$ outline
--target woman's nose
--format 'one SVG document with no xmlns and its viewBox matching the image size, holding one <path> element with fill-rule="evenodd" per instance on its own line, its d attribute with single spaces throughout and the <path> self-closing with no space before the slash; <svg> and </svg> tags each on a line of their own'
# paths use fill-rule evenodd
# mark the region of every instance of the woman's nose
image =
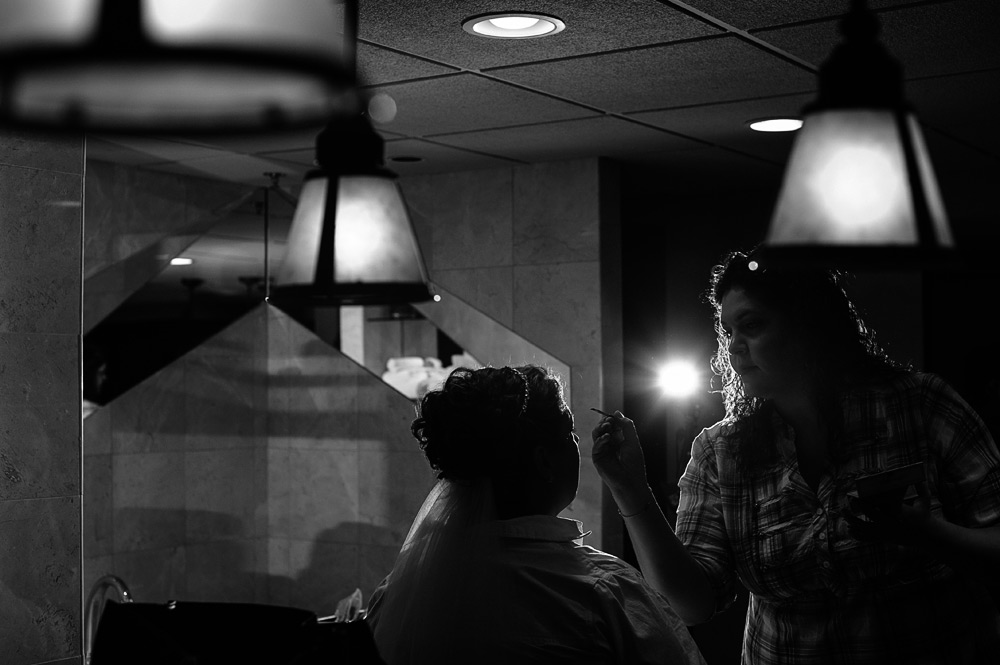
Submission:
<svg viewBox="0 0 1000 665">
<path fill-rule="evenodd" d="M 746 347 L 745 343 L 739 335 L 733 333 L 729 339 L 728 344 L 728 353 L 731 355 L 738 355 L 746 351 Z"/>
</svg>

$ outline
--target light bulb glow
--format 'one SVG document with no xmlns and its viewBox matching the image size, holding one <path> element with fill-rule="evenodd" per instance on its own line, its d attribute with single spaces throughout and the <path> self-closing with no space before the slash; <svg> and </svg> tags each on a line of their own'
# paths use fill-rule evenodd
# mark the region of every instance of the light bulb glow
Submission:
<svg viewBox="0 0 1000 665">
<path fill-rule="evenodd" d="M 176 257 L 171 259 L 170 264 L 172 266 L 187 266 L 193 264 L 193 259 L 185 257 Z"/>
<path fill-rule="evenodd" d="M 522 16 L 509 16 L 489 19 L 489 23 L 503 30 L 521 30 L 529 28 L 535 25 L 539 22 L 538 18 Z"/>
<path fill-rule="evenodd" d="M 803 122 L 801 119 L 789 118 L 768 118 L 749 122 L 749 128 L 755 131 L 770 133 L 795 131 L 801 128 Z"/>
<path fill-rule="evenodd" d="M 695 366 L 687 360 L 673 360 L 664 365 L 659 371 L 657 383 L 665 396 L 678 398 L 689 397 L 697 391 L 701 383 L 701 377 Z"/>
<path fill-rule="evenodd" d="M 484 16 L 472 17 L 463 21 L 463 29 L 467 32 L 476 36 L 500 39 L 523 39 L 553 35 L 565 29 L 565 23 L 556 17 L 541 14 L 525 13 L 518 14 L 496 14 Z"/>
<path fill-rule="evenodd" d="M 829 217 L 843 229 L 862 229 L 874 224 L 882 224 L 893 210 L 893 202 L 900 197 L 905 185 L 902 181 L 903 174 L 883 151 L 872 147 L 856 145 L 844 147 L 830 154 L 828 160 L 818 171 L 811 185 L 814 189 L 814 195 Z"/>
</svg>

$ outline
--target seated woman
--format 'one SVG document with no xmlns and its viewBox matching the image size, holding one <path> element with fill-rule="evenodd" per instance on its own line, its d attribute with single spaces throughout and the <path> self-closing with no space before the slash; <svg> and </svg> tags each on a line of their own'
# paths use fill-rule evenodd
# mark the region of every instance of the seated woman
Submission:
<svg viewBox="0 0 1000 665">
<path fill-rule="evenodd" d="M 411 429 L 439 480 L 421 507 L 390 574 L 373 593 L 367 617 L 380 653 L 389 665 L 416 663 L 704 663 L 688 631 L 662 596 L 647 585 L 636 569 L 612 555 L 582 544 L 581 523 L 557 515 L 575 499 L 579 480 L 580 456 L 572 414 L 565 402 L 560 381 L 541 367 L 455 369 L 441 388 L 425 394 Z"/>
</svg>

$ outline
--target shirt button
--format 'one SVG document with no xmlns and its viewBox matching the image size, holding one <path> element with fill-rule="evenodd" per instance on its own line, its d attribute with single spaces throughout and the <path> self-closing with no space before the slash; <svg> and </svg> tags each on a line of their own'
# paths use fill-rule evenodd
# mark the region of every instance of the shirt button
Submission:
<svg viewBox="0 0 1000 665">
<path fill-rule="evenodd" d="M 823 512 L 822 508 L 818 508 L 815 512 L 815 515 L 818 516 L 822 516 Z"/>
<path fill-rule="evenodd" d="M 825 540 L 826 538 L 827 537 L 825 532 L 821 532 L 818 537 L 819 537 L 820 540 Z"/>
<path fill-rule="evenodd" d="M 831 566 L 830 562 L 826 561 L 825 560 L 822 564 L 822 567 L 825 569 L 829 569 Z"/>
</svg>

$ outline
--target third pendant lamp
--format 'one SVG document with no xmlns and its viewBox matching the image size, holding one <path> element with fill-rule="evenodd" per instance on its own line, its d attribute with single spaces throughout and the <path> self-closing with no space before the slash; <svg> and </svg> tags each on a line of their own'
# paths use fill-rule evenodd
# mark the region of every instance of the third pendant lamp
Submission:
<svg viewBox="0 0 1000 665">
<path fill-rule="evenodd" d="M 763 249 L 773 262 L 871 268 L 924 266 L 947 256 L 954 244 L 932 167 L 918 122 L 904 98 L 901 68 L 878 41 L 879 23 L 862 0 L 855 0 L 840 24 L 843 39 L 819 71 L 819 96 L 805 111 L 804 123 L 792 150 Z"/>
<path fill-rule="evenodd" d="M 319 135 L 316 144 L 316 168 L 306 176 L 288 235 L 285 257 L 276 274 L 270 297 L 273 302 L 316 307 L 347 305 L 368 305 L 419 302 L 432 299 L 426 270 L 415 233 L 395 174 L 383 167 L 383 142 L 366 116 L 359 114 L 350 118 L 331 121 Z"/>
</svg>

